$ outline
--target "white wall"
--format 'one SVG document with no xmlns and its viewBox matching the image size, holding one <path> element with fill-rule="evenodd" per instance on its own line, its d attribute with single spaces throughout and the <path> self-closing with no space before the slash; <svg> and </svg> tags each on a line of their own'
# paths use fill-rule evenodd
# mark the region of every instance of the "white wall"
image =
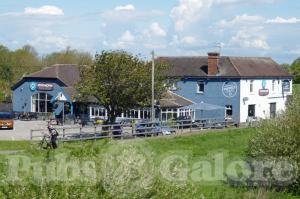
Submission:
<svg viewBox="0 0 300 199">
<path fill-rule="evenodd" d="M 256 117 L 261 118 L 270 118 L 270 103 L 276 103 L 276 111 L 278 115 L 285 110 L 285 103 L 288 95 L 292 95 L 292 81 L 290 81 L 290 92 L 282 92 L 282 81 L 286 79 L 275 79 L 274 89 L 273 91 L 272 84 L 273 79 L 266 79 L 266 89 L 269 89 L 269 95 L 265 96 L 259 96 L 259 89 L 263 89 L 262 83 L 262 79 L 247 79 L 242 79 L 240 83 L 241 90 L 240 91 L 240 122 L 243 123 L 247 121 L 248 115 L 248 105 L 254 104 L 256 105 L 255 112 Z M 250 84 L 251 80 L 253 80 L 253 93 L 250 92 Z M 248 100 L 244 100 L 244 98 L 248 98 Z"/>
</svg>

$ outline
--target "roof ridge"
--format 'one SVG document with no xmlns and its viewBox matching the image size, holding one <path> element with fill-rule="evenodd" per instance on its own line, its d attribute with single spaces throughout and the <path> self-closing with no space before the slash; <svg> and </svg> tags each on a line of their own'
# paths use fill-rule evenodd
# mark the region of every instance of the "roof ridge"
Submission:
<svg viewBox="0 0 300 199">
<path fill-rule="evenodd" d="M 186 100 L 192 103 L 196 103 L 195 102 L 178 94 L 169 90 L 166 92 L 169 92 L 173 94 Z"/>
<path fill-rule="evenodd" d="M 229 60 L 232 65 L 237 72 L 240 77 L 241 75 L 241 74 L 237 67 L 236 66 L 231 59 L 231 57 L 228 57 Z"/>
</svg>

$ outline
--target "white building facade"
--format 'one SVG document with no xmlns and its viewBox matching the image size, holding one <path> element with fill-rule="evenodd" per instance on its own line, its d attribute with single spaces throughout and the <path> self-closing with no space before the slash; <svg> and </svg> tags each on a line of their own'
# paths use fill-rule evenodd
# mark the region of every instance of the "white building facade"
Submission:
<svg viewBox="0 0 300 199">
<path fill-rule="evenodd" d="M 255 120 L 273 118 L 277 116 L 283 112 L 286 107 L 286 103 L 288 96 L 292 95 L 292 80 L 283 78 L 276 78 L 272 79 L 241 79 L 240 84 L 240 123 L 250 122 L 248 121 Z"/>
</svg>

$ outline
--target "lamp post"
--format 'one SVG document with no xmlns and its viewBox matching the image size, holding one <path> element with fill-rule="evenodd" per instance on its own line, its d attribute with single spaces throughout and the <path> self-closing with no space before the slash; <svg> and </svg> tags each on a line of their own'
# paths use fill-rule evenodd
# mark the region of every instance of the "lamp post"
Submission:
<svg viewBox="0 0 300 199">
<path fill-rule="evenodd" d="M 155 82 L 154 76 L 155 72 L 154 74 L 155 70 L 154 72 L 155 68 L 155 55 L 153 50 L 151 54 L 152 54 L 152 93 L 151 108 L 151 119 L 153 123 L 155 119 L 155 115 L 154 102 L 154 80 Z"/>
</svg>

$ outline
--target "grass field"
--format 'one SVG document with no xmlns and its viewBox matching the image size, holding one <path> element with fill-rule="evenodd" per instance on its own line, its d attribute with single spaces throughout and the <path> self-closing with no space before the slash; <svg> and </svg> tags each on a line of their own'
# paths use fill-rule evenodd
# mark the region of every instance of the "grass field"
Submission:
<svg viewBox="0 0 300 199">
<path fill-rule="evenodd" d="M 255 135 L 255 129 L 235 129 L 206 134 L 186 135 L 182 136 L 129 140 L 103 140 L 87 142 L 65 143 L 55 151 L 39 150 L 37 145 L 26 142 L 0 142 L 0 150 L 6 153 L 13 152 L 19 155 L 0 155 L 1 161 L 0 167 L 1 175 L 0 198 L 223 198 L 294 198 L 286 193 L 280 193 L 254 189 L 236 188 L 229 186 L 225 179 L 217 180 L 201 180 L 202 173 L 198 173 L 200 161 L 214 163 L 213 168 L 219 168 L 222 163 L 226 169 L 233 160 L 244 160 L 248 140 Z M 223 163 L 217 161 L 219 156 L 224 156 Z M 19 172 L 15 172 L 16 165 L 19 165 Z M 62 178 L 64 174 L 63 170 L 67 172 L 66 178 Z M 12 160 L 19 160 L 20 164 L 16 164 Z M 32 166 L 26 168 L 26 162 Z M 18 173 L 19 179 L 15 178 Z M 53 176 L 55 180 L 51 181 Z"/>
</svg>

